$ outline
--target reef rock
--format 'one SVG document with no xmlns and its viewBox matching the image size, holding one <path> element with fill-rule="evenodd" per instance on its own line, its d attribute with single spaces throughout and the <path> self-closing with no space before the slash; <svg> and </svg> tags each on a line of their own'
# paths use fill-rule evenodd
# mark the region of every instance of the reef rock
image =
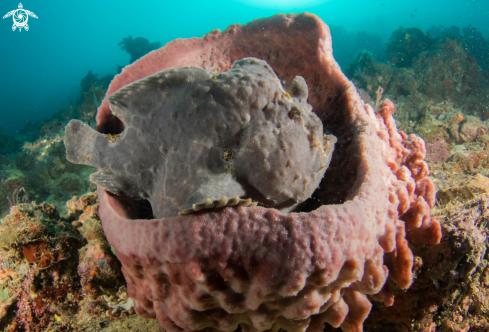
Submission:
<svg viewBox="0 0 489 332">
<path fill-rule="evenodd" d="M 394 104 L 387 99 L 377 112 L 363 102 L 354 86 L 343 74 L 333 57 L 329 29 L 316 15 L 307 14 L 281 15 L 255 21 L 244 26 L 234 25 L 223 32 L 214 31 L 200 39 L 176 40 L 138 60 L 115 77 L 97 114 L 97 128 L 100 133 L 121 136 L 112 143 L 103 135 L 84 129 L 77 123 L 68 126 L 67 141 L 68 156 L 85 163 L 93 157 L 101 173 L 112 171 L 109 163 L 101 160 L 113 155 L 97 155 L 111 150 L 108 146 L 130 136 L 134 141 L 126 141 L 135 152 L 119 157 L 123 164 L 138 165 L 133 156 L 144 156 L 138 149 L 148 153 L 152 140 L 136 144 L 147 133 L 134 130 L 133 124 L 147 120 L 138 116 L 130 119 L 128 109 L 137 104 L 148 114 L 161 98 L 133 99 L 127 95 L 137 87 L 145 94 L 146 83 L 157 85 L 161 70 L 191 66 L 206 69 L 198 72 L 203 81 L 213 78 L 209 70 L 223 72 L 223 81 L 232 76 L 233 63 L 247 57 L 265 60 L 272 69 L 259 62 L 264 70 L 247 73 L 250 77 L 244 87 L 252 89 L 242 95 L 250 101 L 247 113 L 234 107 L 236 126 L 241 126 L 241 117 L 264 119 L 258 114 L 267 103 L 259 101 L 258 96 L 275 96 L 276 117 L 266 121 L 292 126 L 290 134 L 300 131 L 295 121 L 302 122 L 312 135 L 307 142 L 300 138 L 282 138 L 290 145 L 296 141 L 306 152 L 290 154 L 292 173 L 310 162 L 309 183 L 321 177 L 321 165 L 326 165 L 329 157 L 319 128 L 305 103 L 306 94 L 287 88 L 292 100 L 287 99 L 271 72 L 287 87 L 305 85 L 296 76 L 302 76 L 309 89 L 308 102 L 323 125 L 323 132 L 337 137 L 331 162 L 320 184 L 311 197 L 288 213 L 267 206 L 268 200 L 255 207 L 231 206 L 215 209 L 207 209 L 188 215 L 148 220 L 148 204 L 143 203 L 140 189 L 159 175 L 129 175 L 128 187 L 118 182 L 127 178 L 111 177 L 109 188 L 120 190 L 120 195 L 111 194 L 99 185 L 99 212 L 105 233 L 123 266 L 122 270 L 128 283 L 128 293 L 135 302 L 135 311 L 145 317 L 155 317 L 167 331 L 234 330 L 240 325 L 244 331 L 322 331 L 325 323 L 350 331 L 360 331 L 372 305 L 366 295 L 389 306 L 393 303 L 393 295 L 387 283 L 389 278 L 404 290 L 412 283 L 413 255 L 407 242 L 433 244 L 440 242 L 441 233 L 438 221 L 430 219 L 429 212 L 435 201 L 435 189 L 428 177 L 424 143 L 420 138 L 398 133 L 393 116 Z M 268 156 L 256 154 L 261 150 L 256 149 L 248 155 L 256 164 L 243 160 L 239 171 L 273 183 L 277 178 L 260 175 L 266 173 Z M 252 85 L 259 73 L 269 78 L 262 91 Z M 293 191 L 294 183 L 288 176 L 286 164 L 283 175 L 285 192 Z M 195 139 L 192 132 L 187 135 L 173 135 L 170 146 L 178 145 L 180 140 Z M 192 90 L 196 94 L 181 95 L 200 104 L 207 94 Z M 215 168 L 214 176 L 226 177 L 228 173 L 222 168 Z M 179 190 L 187 190 L 185 186 L 201 187 L 181 180 Z M 304 153 L 314 156 L 319 162 L 302 160 Z M 190 110 L 182 109 L 174 116 L 191 115 Z M 240 97 L 236 94 L 224 94 L 232 101 Z M 186 175 L 186 179 L 202 181 L 198 176 Z M 284 112 L 291 118 L 276 122 Z M 218 120 L 206 124 L 217 130 Z M 260 103 L 254 116 L 253 99 Z M 307 127 L 305 117 L 310 117 L 313 125 Z M 100 146 L 87 148 L 86 141 Z M 173 73 L 184 73 L 186 69 L 174 69 Z M 127 99 L 135 104 L 117 104 Z M 171 95 L 168 100 L 184 103 Z M 289 115 L 295 104 L 299 111 Z M 251 198 L 242 185 L 245 194 L 240 198 Z M 187 163 L 166 167 L 187 167 Z M 159 192 L 145 192 L 149 198 Z M 78 142 L 68 140 L 70 136 L 79 138 Z M 72 152 L 73 146 L 81 149 L 79 153 Z M 233 149 L 231 144 L 220 149 Z M 271 144 L 258 140 L 256 144 Z M 272 150 L 280 158 L 279 150 Z"/>
<path fill-rule="evenodd" d="M 376 304 L 365 323 L 366 330 L 379 332 L 430 331 L 454 332 L 459 331 L 489 331 L 489 317 L 486 310 L 489 297 L 489 271 L 487 259 L 489 252 L 489 245 L 487 237 L 487 226 L 489 214 L 489 197 L 485 194 L 480 194 L 475 197 L 453 201 L 442 207 L 438 205 L 432 212 L 432 218 L 439 218 L 443 234 L 440 244 L 435 246 L 415 245 L 411 247 L 415 255 L 415 265 L 414 270 L 417 277 L 408 291 L 393 289 L 396 299 L 394 305 L 388 308 Z"/>
</svg>

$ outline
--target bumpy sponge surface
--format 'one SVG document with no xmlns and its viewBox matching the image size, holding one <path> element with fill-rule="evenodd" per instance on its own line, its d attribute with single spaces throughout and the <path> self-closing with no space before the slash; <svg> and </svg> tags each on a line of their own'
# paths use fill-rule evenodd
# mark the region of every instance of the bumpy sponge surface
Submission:
<svg viewBox="0 0 489 332">
<path fill-rule="evenodd" d="M 184 216 L 148 220 L 142 201 L 111 194 L 99 185 L 100 215 L 106 236 L 120 260 L 130 296 L 134 299 L 136 312 L 145 317 L 155 317 L 167 332 L 196 331 L 233 331 L 240 325 L 244 332 L 285 330 L 289 332 L 322 332 L 326 323 L 350 332 L 362 331 L 363 322 L 369 313 L 372 300 L 381 301 L 388 307 L 394 300 L 390 285 L 395 283 L 402 289 L 409 287 L 413 279 L 413 256 L 408 242 L 434 244 L 440 242 L 441 230 L 438 220 L 429 216 L 435 201 L 435 190 L 425 161 L 426 150 L 422 138 L 398 132 L 393 116 L 395 105 L 387 99 L 377 112 L 361 99 L 354 85 L 347 79 L 334 59 L 329 28 L 315 15 L 306 13 L 275 16 L 254 21 L 244 26 L 234 25 L 222 32 L 216 30 L 201 38 L 179 39 L 133 63 L 114 78 L 108 89 L 108 98 L 97 111 L 97 129 L 105 134 L 122 127 L 110 110 L 111 97 L 131 83 L 172 67 L 192 66 L 223 73 L 232 69 L 235 61 L 248 57 L 266 60 L 294 101 L 288 104 L 275 83 L 263 87 L 280 93 L 288 115 L 294 104 L 301 113 L 292 112 L 286 123 L 294 124 L 308 114 L 302 99 L 304 88 L 299 76 L 303 77 L 309 89 L 307 100 L 322 123 L 324 132 L 337 137 L 333 155 L 325 174 L 312 196 L 290 213 L 266 206 L 272 199 L 254 207 L 228 207 L 204 210 Z M 245 158 L 243 164 L 252 168 L 253 177 L 264 182 L 276 180 L 265 175 L 268 167 L 257 160 L 256 167 Z M 302 160 L 304 154 L 290 155 L 293 171 L 312 161 Z M 305 150 L 310 150 L 321 137 L 314 135 L 306 141 L 295 138 Z M 73 154 L 85 160 L 90 149 Z M 86 149 L 85 135 L 80 137 L 80 149 Z M 265 193 L 268 183 L 253 186 Z M 315 133 L 312 125 L 306 126 L 301 129 Z M 248 148 L 232 149 L 237 155 Z M 226 153 L 223 163 L 232 156 Z M 232 168 L 242 172 L 235 163 Z M 241 190 L 247 190 L 240 181 Z"/>
</svg>

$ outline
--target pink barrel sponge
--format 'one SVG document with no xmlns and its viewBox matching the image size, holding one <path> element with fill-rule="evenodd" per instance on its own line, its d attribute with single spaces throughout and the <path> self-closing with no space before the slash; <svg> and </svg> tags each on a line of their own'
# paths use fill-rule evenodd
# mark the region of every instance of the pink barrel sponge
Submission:
<svg viewBox="0 0 489 332">
<path fill-rule="evenodd" d="M 441 236 L 440 224 L 428 215 L 435 202 L 435 191 L 424 159 L 426 152 L 423 139 L 398 132 L 392 115 L 395 109 L 393 103 L 387 99 L 378 113 L 362 101 L 354 85 L 346 78 L 333 58 L 329 29 L 316 15 L 307 14 L 279 15 L 254 21 L 244 26 L 234 25 L 222 32 L 216 30 L 203 37 L 174 41 L 128 66 L 110 84 L 108 96 L 128 84 L 170 67 L 192 66 L 219 72 L 229 71 L 235 61 L 248 57 L 266 60 L 286 87 L 298 74 L 304 78 L 309 88 L 308 102 L 323 124 L 324 133 L 338 138 L 330 165 L 321 183 L 312 196 L 299 207 L 300 212 L 284 213 L 270 207 L 229 207 L 163 219 L 140 219 L 144 215 L 138 202 L 112 195 L 99 186 L 100 215 L 107 238 L 122 263 L 129 293 L 136 303 L 136 312 L 145 317 L 155 317 L 167 331 L 234 330 L 240 325 L 244 331 L 322 331 L 325 323 L 350 331 L 360 331 L 371 307 L 370 299 L 391 305 L 394 299 L 386 280 L 391 279 L 405 290 L 412 282 L 413 255 L 407 241 L 418 243 L 437 244 Z M 123 127 L 105 101 L 99 109 L 97 117 L 99 131 L 106 133 L 121 131 Z"/>
</svg>

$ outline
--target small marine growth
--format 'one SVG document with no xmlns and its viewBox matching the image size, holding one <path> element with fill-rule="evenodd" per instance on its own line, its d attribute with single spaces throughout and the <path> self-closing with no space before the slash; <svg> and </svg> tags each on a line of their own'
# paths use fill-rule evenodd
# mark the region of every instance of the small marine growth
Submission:
<svg viewBox="0 0 489 332">
<path fill-rule="evenodd" d="M 126 51 L 130 56 L 130 63 L 134 62 L 141 57 L 148 53 L 161 47 L 161 42 L 158 41 L 154 42 L 149 42 L 149 40 L 143 37 L 138 37 L 134 38 L 130 35 L 122 39 L 118 44 L 120 47 L 120 49 Z"/>
</svg>

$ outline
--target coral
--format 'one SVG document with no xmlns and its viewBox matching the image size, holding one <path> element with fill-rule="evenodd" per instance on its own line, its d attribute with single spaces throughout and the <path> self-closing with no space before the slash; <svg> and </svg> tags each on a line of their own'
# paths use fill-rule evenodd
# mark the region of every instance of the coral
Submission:
<svg viewBox="0 0 489 332">
<path fill-rule="evenodd" d="M 14 189 L 14 190 L 11 197 L 7 197 L 10 207 L 12 207 L 19 204 L 28 202 L 27 201 L 27 198 L 25 190 L 22 186 L 21 188 L 17 189 Z"/>
<path fill-rule="evenodd" d="M 431 45 L 433 41 L 429 35 L 425 35 L 419 28 L 407 28 L 401 27 L 393 32 L 387 44 L 386 55 L 388 60 L 396 66 L 399 67 L 411 67 L 416 57 L 422 52 L 428 49 Z"/>
<path fill-rule="evenodd" d="M 413 69 L 418 79 L 418 90 L 434 101 L 440 102 L 448 99 L 455 103 L 455 107 L 460 107 L 465 104 L 469 111 L 474 114 L 482 113 L 486 108 L 482 109 L 480 103 L 483 99 L 481 88 L 483 85 L 483 78 L 477 62 L 463 46 L 462 41 L 446 38 L 436 42 L 436 48 L 437 52 L 424 52 L 420 55 L 418 60 L 413 63 Z"/>
<path fill-rule="evenodd" d="M 462 124 L 460 130 L 460 136 L 463 141 L 468 142 L 472 142 L 476 140 L 478 136 L 487 135 L 489 131 L 488 127 L 479 119 L 473 116 L 468 116 Z"/>
<path fill-rule="evenodd" d="M 98 81 L 98 75 L 95 74 L 94 75 L 90 69 L 86 76 L 82 79 L 80 84 L 82 89 L 82 92 L 89 92 L 92 85 Z"/>
<path fill-rule="evenodd" d="M 95 320 L 119 319 L 132 313 L 131 304 L 132 299 L 128 297 L 118 263 L 104 237 L 98 214 L 98 203 L 96 194 L 91 193 L 78 199 L 74 198 L 67 203 L 69 212 L 68 217 L 62 217 L 53 205 L 45 204 L 19 204 L 11 208 L 10 214 L 0 222 L 0 330 L 5 331 L 56 331 L 99 330 L 87 327 Z"/>
<path fill-rule="evenodd" d="M 418 85 L 416 81 L 416 75 L 411 68 L 400 68 L 393 73 L 390 81 L 387 87 L 388 94 L 398 96 L 402 96 L 406 97 L 415 95 L 417 91 Z"/>
<path fill-rule="evenodd" d="M 37 158 L 40 160 L 42 160 L 44 156 L 48 153 L 49 148 L 54 144 L 61 143 L 64 139 L 64 135 L 61 134 L 51 139 L 46 139 L 40 140 L 34 143 L 26 142 L 23 147 L 24 150 L 32 153 L 35 151 L 39 151 Z"/>
<path fill-rule="evenodd" d="M 371 97 L 375 97 L 374 93 L 379 85 L 383 83 L 384 87 L 389 82 L 394 71 L 390 66 L 376 61 L 370 53 L 366 52 L 361 52 L 356 58 L 348 67 L 345 71 L 345 73 L 349 78 L 353 80 L 356 86 L 367 90 Z"/>
<path fill-rule="evenodd" d="M 0 198 L 0 216 L 6 215 L 11 205 L 6 198 L 12 199 L 13 192 L 23 187 L 29 201 L 46 202 L 56 204 L 58 208 L 63 209 L 66 201 L 74 195 L 78 195 L 88 192 L 91 186 L 86 176 L 92 172 L 92 168 L 70 163 L 65 159 L 64 138 L 64 129 L 69 120 L 75 118 L 80 119 L 91 125 L 95 126 L 96 101 L 99 103 L 105 93 L 107 82 L 111 77 L 107 76 L 92 83 L 87 93 L 82 93 L 78 106 L 73 105 L 66 109 L 60 109 L 54 114 L 52 119 L 42 122 L 30 123 L 20 132 L 20 136 L 24 141 L 23 145 L 20 141 L 15 141 L 16 148 L 12 149 L 11 136 L 4 136 L 0 131 L 0 150 L 2 143 L 9 145 L 9 151 L 4 155 L 0 154 Z"/>
<path fill-rule="evenodd" d="M 448 127 L 450 135 L 454 141 L 459 142 L 461 141 L 460 132 L 459 134 L 460 126 L 460 125 L 464 119 L 464 116 L 459 112 L 451 113 L 451 114 L 447 114 L 447 119 Z"/>
<path fill-rule="evenodd" d="M 427 160 L 434 162 L 445 162 L 449 159 L 451 155 L 451 151 L 449 145 L 443 138 L 438 138 L 426 143 L 427 155 Z"/>
<path fill-rule="evenodd" d="M 45 121 L 38 121 L 40 120 L 32 121 L 26 120 L 25 124 L 21 130 L 19 130 L 19 134 L 23 139 L 23 140 L 27 142 L 31 142 L 37 139 L 38 137 L 39 132 L 42 126 L 44 125 Z"/>
<path fill-rule="evenodd" d="M 3 197 L 0 200 L 0 216 L 4 217 L 3 216 L 8 213 L 9 208 L 18 203 L 22 203 L 26 201 L 28 197 L 26 188 L 27 180 L 24 173 L 18 170 L 13 169 L 3 170 L 0 169 L 0 197 Z"/>
<path fill-rule="evenodd" d="M 354 33 L 347 31 L 343 26 L 331 25 L 329 27 L 332 35 L 334 52 L 335 58 L 342 68 L 347 68 L 350 63 L 355 60 L 359 53 L 367 53 L 378 61 L 383 61 L 385 58 L 385 43 L 380 36 L 364 31 L 358 31 Z"/>
<path fill-rule="evenodd" d="M 480 155 L 471 151 L 465 151 L 455 151 L 452 156 L 451 160 L 457 167 L 459 169 L 464 172 L 471 174 L 475 174 L 478 172 L 477 169 L 482 167 L 487 166 L 487 153 L 482 154 L 484 157 L 481 158 Z"/>
<path fill-rule="evenodd" d="M 487 260 L 489 253 L 487 234 L 489 197 L 485 194 L 457 201 L 443 207 L 437 207 L 433 211 L 442 224 L 443 236 L 440 244 L 436 246 L 412 245 L 415 256 L 415 269 L 416 278 L 409 290 L 405 291 L 393 287 L 396 301 L 392 307 L 375 306 L 365 324 L 365 330 L 379 332 L 430 331 L 450 332 L 461 331 L 487 331 L 489 327 L 487 308 L 489 297 L 489 272 Z M 487 177 L 484 181 L 487 191 Z"/>
<path fill-rule="evenodd" d="M 480 174 L 478 174 L 468 179 L 464 178 L 463 181 L 458 182 L 440 189 L 437 193 L 437 203 L 442 206 L 449 204 L 454 204 L 471 200 L 476 199 L 478 195 L 483 194 L 489 195 L 489 178 Z"/>
<path fill-rule="evenodd" d="M 481 32 L 474 27 L 470 25 L 462 29 L 463 34 L 465 41 L 465 46 L 470 52 L 477 60 L 480 66 L 485 69 L 489 68 L 489 40 L 485 39 Z"/>
<path fill-rule="evenodd" d="M 77 276 L 70 267 L 72 263 L 69 258 L 75 256 L 80 245 L 80 237 L 77 231 L 67 223 L 61 220 L 54 206 L 46 204 L 37 205 L 31 204 L 22 204 L 12 207 L 9 215 L 1 221 L 0 226 L 0 267 L 1 273 L 0 282 L 7 299 L 2 301 L 3 309 L 1 316 L 0 328 L 21 331 L 45 331 L 53 328 L 60 332 L 69 330 L 63 318 L 68 314 L 72 314 L 77 307 L 77 300 L 80 295 Z"/>
<path fill-rule="evenodd" d="M 101 223 L 98 219 L 98 205 L 93 205 L 87 207 L 78 220 L 79 231 L 88 242 L 86 246 L 80 250 L 80 259 L 78 267 L 78 272 L 82 279 L 82 285 L 88 293 L 96 293 L 100 286 L 107 288 L 115 285 L 120 277 L 120 267 L 110 253 L 110 247 L 104 237 Z"/>
<path fill-rule="evenodd" d="M 79 317 L 84 321 L 89 321 L 92 315 L 105 315 L 110 313 L 110 318 L 116 318 L 115 312 L 110 309 L 110 305 L 118 304 L 128 300 L 122 280 L 120 265 L 111 252 L 110 247 L 105 238 L 98 214 L 98 202 L 97 195 L 92 192 L 79 198 L 75 197 L 71 200 L 67 202 L 68 214 L 70 220 L 74 220 L 72 225 L 76 227 L 87 243 L 84 247 L 79 250 L 79 258 L 77 271 L 80 278 L 80 283 L 83 299 L 80 304 L 81 310 Z M 106 297 L 111 299 L 110 304 L 105 299 Z M 118 312 L 119 316 L 122 312 Z"/>
<path fill-rule="evenodd" d="M 453 178 L 466 174 L 474 174 L 478 172 L 488 176 L 488 152 L 486 148 L 488 125 L 484 120 L 486 116 L 487 94 L 483 89 L 485 85 L 479 67 L 473 58 L 463 46 L 465 40 L 459 35 L 454 37 L 454 33 L 443 33 L 433 45 L 433 50 L 421 52 L 413 63 L 412 68 L 388 69 L 371 58 L 365 57 L 361 58 L 363 70 L 356 70 L 353 64 L 347 72 L 359 86 L 367 91 L 373 98 L 373 88 L 380 77 L 382 77 L 382 85 L 385 89 L 384 95 L 397 101 L 396 122 L 403 131 L 420 135 L 426 142 L 428 160 L 432 162 L 434 179 L 440 189 L 453 185 Z"/>
<path fill-rule="evenodd" d="M 433 26 L 433 25 L 428 29 L 427 33 L 430 37 L 436 39 L 445 37 L 456 38 L 461 37 L 460 30 L 460 28 L 456 26 L 451 26 L 448 28 L 445 27 L 440 25 L 438 26 Z"/>
<path fill-rule="evenodd" d="M 132 36 L 125 37 L 121 42 L 117 43 L 121 50 L 125 50 L 129 54 L 131 55 L 130 63 L 132 63 L 141 57 L 150 52 L 162 46 L 160 41 L 150 43 L 149 40 L 142 37 L 136 37 L 134 40 Z"/>
<path fill-rule="evenodd" d="M 232 69 L 223 73 L 216 73 L 198 68 L 169 69 L 124 87 L 108 98 L 113 113 L 124 123 L 124 132 L 111 143 L 106 136 L 75 120 L 66 127 L 66 151 L 68 160 L 97 167 L 103 170 L 91 175 L 90 179 L 112 193 L 136 199 L 148 199 L 156 218 L 174 217 L 181 211 L 202 203 L 227 197 L 245 196 L 263 205 L 287 211 L 310 196 L 319 183 L 329 165 L 336 137 L 323 135 L 322 124 L 306 102 L 308 91 L 303 77 L 295 77 L 285 91 L 267 62 L 251 58 L 234 62 Z M 139 180 L 134 174 L 144 174 L 144 183 Z M 187 139 L 173 140 L 178 134 Z"/>
<path fill-rule="evenodd" d="M 355 83 L 358 87 L 367 91 L 373 99 L 374 92 L 378 85 L 382 85 L 385 90 L 386 97 L 393 99 L 399 107 L 398 115 L 405 113 L 401 121 L 405 126 L 408 121 L 417 121 L 424 113 L 420 106 L 429 101 L 433 104 L 446 102 L 451 103 L 457 108 L 462 109 L 465 114 L 479 116 L 489 114 L 486 106 L 489 102 L 487 93 L 482 92 L 486 83 L 480 67 L 475 59 L 464 46 L 465 40 L 461 37 L 456 38 L 446 35 L 432 42 L 429 47 L 423 49 L 405 65 L 398 66 L 379 63 L 366 53 L 362 54 L 351 64 L 346 73 Z M 411 56 L 408 51 L 401 48 L 395 53 L 403 59 L 407 59 Z M 412 38 L 410 34 L 402 29 L 396 31 L 392 34 L 391 39 L 400 38 L 400 33 L 406 33 Z M 403 111 L 403 103 L 409 104 L 409 112 Z"/>
<path fill-rule="evenodd" d="M 0 130 L 0 155 L 7 155 L 15 153 L 19 151 L 21 147 L 21 142 L 17 140 L 14 136 L 3 133 L 1 127 Z"/>
<path fill-rule="evenodd" d="M 60 110 L 54 114 L 52 119 L 29 129 L 28 135 L 22 134 L 27 141 L 19 145 L 20 149 L 4 156 L 0 154 L 0 198 L 0 216 L 7 214 L 10 205 L 6 198 L 11 198 L 14 191 L 23 188 L 29 201 L 46 202 L 56 204 L 58 208 L 63 209 L 66 201 L 74 195 L 78 195 L 88 192 L 90 188 L 90 183 L 86 176 L 94 170 L 90 167 L 75 165 L 67 161 L 65 157 L 64 141 L 64 132 L 60 132 L 66 125 L 69 119 L 76 118 L 81 119 L 95 126 L 95 117 L 96 107 L 94 103 L 94 96 L 101 99 L 106 91 L 99 83 L 91 86 L 88 94 L 84 95 L 83 102 L 77 107 L 71 106 L 66 110 Z M 0 146 L 2 139 L 0 132 Z M 96 186 L 92 186 L 93 191 Z"/>
<path fill-rule="evenodd" d="M 288 331 L 321 331 L 325 322 L 348 331 L 359 331 L 371 308 L 367 295 L 388 305 L 394 303 L 390 283 L 395 283 L 404 290 L 412 283 L 413 256 L 407 242 L 436 244 L 441 237 L 438 221 L 429 217 L 430 208 L 434 205 L 434 186 L 428 178 L 424 142 L 414 135 L 408 136 L 397 131 L 392 115 L 395 110 L 393 103 L 387 99 L 378 112 L 363 103 L 355 88 L 342 73 L 332 55 L 331 40 L 327 26 L 313 14 L 281 15 L 254 21 L 245 26 L 233 25 L 223 32 L 215 31 L 200 39 L 176 40 L 127 67 L 114 79 L 108 90 L 109 100 L 121 87 L 170 67 L 196 66 L 208 70 L 224 72 L 230 70 L 234 61 L 247 57 L 264 58 L 286 87 L 299 74 L 310 88 L 308 101 L 323 124 L 324 131 L 339 137 L 330 166 L 311 199 L 305 201 L 295 213 L 285 214 L 275 209 L 262 207 L 229 207 L 173 218 L 144 220 L 148 206 L 144 201 L 113 195 L 99 187 L 99 212 L 107 239 L 114 247 L 128 285 L 128 293 L 134 301 L 136 312 L 146 317 L 156 317 L 166 331 L 213 329 L 231 331 L 239 325 L 245 331 L 284 329 Z M 98 128 L 104 133 L 124 135 L 124 112 L 120 121 L 105 101 L 97 112 Z M 104 136 L 103 144 L 113 144 Z M 295 168 L 301 160 L 292 160 Z M 79 146 L 87 152 L 91 147 Z M 265 165 L 258 164 L 258 173 Z"/>
<path fill-rule="evenodd" d="M 20 172 L 25 180 L 19 183 L 18 187 L 24 187 L 30 199 L 38 201 L 46 201 L 50 203 L 56 203 L 59 207 L 63 207 L 66 201 L 76 194 L 87 192 L 89 189 L 89 182 L 85 176 L 93 170 L 85 166 L 74 165 L 66 161 L 63 140 L 63 136 L 58 135 L 51 138 L 44 138 L 32 143 L 26 143 L 22 152 L 14 157 L 14 164 L 9 167 L 16 169 Z"/>
<path fill-rule="evenodd" d="M 79 216 L 83 214 L 88 213 L 92 214 L 92 210 L 91 206 L 96 205 L 98 201 L 96 193 L 89 193 L 79 198 L 75 196 L 66 203 L 67 208 L 68 218 L 72 219 L 76 219 L 80 218 L 83 222 L 86 218 L 86 216 L 81 217 Z"/>
</svg>

